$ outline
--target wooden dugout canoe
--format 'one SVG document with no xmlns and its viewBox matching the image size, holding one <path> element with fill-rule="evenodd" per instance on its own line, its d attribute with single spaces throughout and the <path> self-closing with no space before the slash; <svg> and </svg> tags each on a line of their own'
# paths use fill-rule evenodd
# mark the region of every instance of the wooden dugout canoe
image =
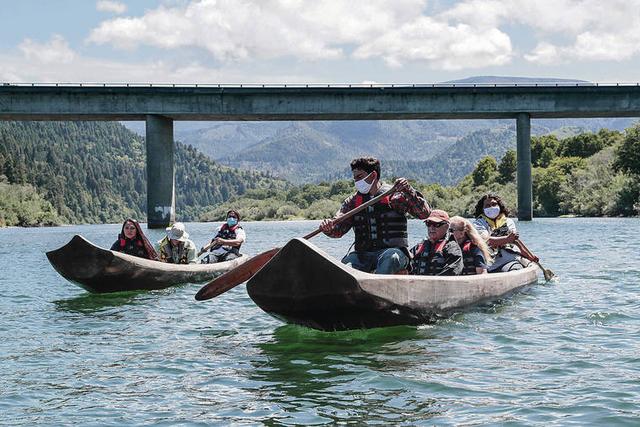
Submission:
<svg viewBox="0 0 640 427">
<path fill-rule="evenodd" d="M 358 271 L 334 259 L 306 240 L 293 239 L 247 282 L 247 293 L 257 305 L 266 312 L 283 321 L 323 330 L 340 330 L 369 328 L 399 325 L 415 325 L 427 323 L 485 302 L 498 299 L 526 286 L 538 283 L 538 271 L 534 265 L 513 272 L 451 277 L 442 276 L 378 275 Z"/>
<path fill-rule="evenodd" d="M 171 264 L 145 259 L 98 247 L 81 236 L 75 235 L 70 242 L 58 249 L 46 253 L 50 262 L 57 272 L 65 278 L 90 292 L 101 293 L 137 290 L 149 290 L 160 289 L 184 283 L 200 283 L 208 281 L 241 264 L 247 260 L 248 256 L 243 256 L 231 261 L 213 264 L 193 264 L 185 265 Z"/>
</svg>

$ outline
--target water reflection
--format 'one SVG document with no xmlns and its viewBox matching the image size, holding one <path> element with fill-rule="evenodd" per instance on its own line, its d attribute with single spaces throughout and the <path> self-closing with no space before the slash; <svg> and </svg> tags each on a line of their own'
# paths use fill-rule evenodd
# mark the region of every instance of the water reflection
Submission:
<svg viewBox="0 0 640 427">
<path fill-rule="evenodd" d="M 118 307 L 140 304 L 148 299 L 141 296 L 148 293 L 144 291 L 129 291 L 125 292 L 121 292 L 98 294 L 87 293 L 80 296 L 68 299 L 58 300 L 53 302 L 57 310 L 73 313 L 87 314 L 100 313 Z"/>
<path fill-rule="evenodd" d="M 281 409 L 268 418 L 270 422 L 293 423 L 332 423 L 358 420 L 384 423 L 413 422 L 427 419 L 441 413 L 438 403 L 424 390 L 420 391 L 413 379 L 406 379 L 397 374 L 425 370 L 437 360 L 437 355 L 429 351 L 424 341 L 432 338 L 427 331 L 411 327 L 400 327 L 338 332 L 323 332 L 296 326 L 282 326 L 274 331 L 271 339 L 258 345 L 260 351 L 251 362 L 254 367 L 249 378 L 262 385 L 255 391 L 262 399 L 276 404 Z"/>
</svg>

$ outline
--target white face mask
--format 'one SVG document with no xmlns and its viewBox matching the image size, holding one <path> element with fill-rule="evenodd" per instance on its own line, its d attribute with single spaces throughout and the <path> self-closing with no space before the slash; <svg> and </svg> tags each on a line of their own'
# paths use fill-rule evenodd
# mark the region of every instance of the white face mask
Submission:
<svg viewBox="0 0 640 427">
<path fill-rule="evenodd" d="M 355 182 L 355 185 L 356 189 L 359 193 L 366 194 L 369 192 L 373 184 L 373 181 L 372 183 L 368 183 L 367 184 L 366 179 L 371 176 L 371 173 L 364 178 Z"/>
<path fill-rule="evenodd" d="M 486 216 L 491 219 L 495 219 L 500 213 L 500 207 L 498 206 L 492 206 L 483 209 L 485 216 Z"/>
</svg>

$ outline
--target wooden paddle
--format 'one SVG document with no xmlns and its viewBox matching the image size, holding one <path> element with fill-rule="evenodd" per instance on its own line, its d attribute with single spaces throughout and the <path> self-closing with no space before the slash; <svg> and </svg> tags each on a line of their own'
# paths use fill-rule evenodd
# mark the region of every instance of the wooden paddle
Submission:
<svg viewBox="0 0 640 427">
<path fill-rule="evenodd" d="M 531 261 L 537 264 L 542 271 L 546 281 L 549 281 L 555 277 L 555 275 L 550 269 L 546 269 L 539 263 L 539 258 L 532 253 L 521 240 L 517 239 L 514 242 L 521 250 L 523 256 L 524 256 Z"/>
<path fill-rule="evenodd" d="M 274 248 L 253 257 L 244 263 L 216 278 L 201 288 L 195 296 L 195 300 L 205 300 L 213 298 L 248 280 L 255 274 L 278 252 L 280 248 Z M 395 185 L 388 190 L 346 213 L 334 219 L 334 225 L 339 223 L 351 217 L 395 192 Z M 310 239 L 323 231 L 319 228 L 304 236 L 303 239 Z"/>
</svg>

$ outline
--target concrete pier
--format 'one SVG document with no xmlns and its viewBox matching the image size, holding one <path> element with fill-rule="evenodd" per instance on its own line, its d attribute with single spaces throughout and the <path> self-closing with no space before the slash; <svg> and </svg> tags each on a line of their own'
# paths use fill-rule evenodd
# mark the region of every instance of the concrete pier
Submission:
<svg viewBox="0 0 640 427">
<path fill-rule="evenodd" d="M 517 197 L 518 203 L 517 210 L 518 220 L 531 221 L 533 214 L 532 205 L 532 175 L 531 152 L 531 130 L 530 115 L 527 113 L 521 113 L 516 116 L 517 138 Z"/>
<path fill-rule="evenodd" d="M 146 149 L 147 155 L 146 159 L 147 173 L 147 206 L 148 228 L 165 228 L 175 221 L 175 169 L 174 156 L 175 148 L 173 130 L 173 120 L 159 115 L 147 115 L 146 120 Z"/>
</svg>

